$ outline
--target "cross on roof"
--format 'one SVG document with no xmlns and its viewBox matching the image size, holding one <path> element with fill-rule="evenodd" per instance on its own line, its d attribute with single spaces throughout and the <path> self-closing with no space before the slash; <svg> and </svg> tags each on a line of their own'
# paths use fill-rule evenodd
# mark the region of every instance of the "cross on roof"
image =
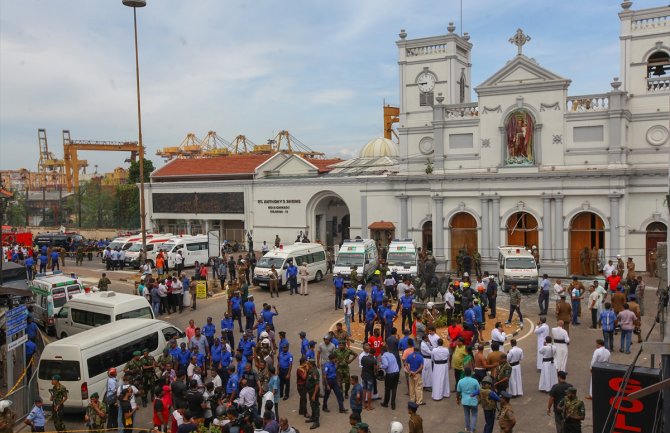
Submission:
<svg viewBox="0 0 670 433">
<path fill-rule="evenodd" d="M 525 34 L 524 34 L 523 30 L 519 28 L 516 32 L 514 36 L 509 39 L 509 43 L 516 45 L 518 49 L 518 55 L 522 55 L 522 48 L 525 43 L 531 40 L 531 37 Z"/>
</svg>

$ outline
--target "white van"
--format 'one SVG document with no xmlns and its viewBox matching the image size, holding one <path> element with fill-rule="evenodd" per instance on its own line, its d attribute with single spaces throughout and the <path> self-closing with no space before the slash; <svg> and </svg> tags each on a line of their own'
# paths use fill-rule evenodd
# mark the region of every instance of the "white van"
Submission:
<svg viewBox="0 0 670 433">
<path fill-rule="evenodd" d="M 120 372 L 128 361 L 132 359 L 133 353 L 148 348 L 151 356 L 158 357 L 171 339 L 176 338 L 179 344 L 185 340 L 185 335 L 180 329 L 169 323 L 153 319 L 127 319 L 114 323 L 110 323 L 49 344 L 44 349 L 37 368 L 39 394 L 47 405 L 50 400 L 51 380 L 53 375 L 58 374 L 61 378 L 60 382 L 70 391 L 64 409 L 82 411 L 87 407 L 89 396 L 96 391 L 102 400 L 105 394 L 108 369 L 114 367 Z M 119 374 L 119 380 L 123 374 Z"/>
<path fill-rule="evenodd" d="M 158 251 L 162 249 L 162 245 L 168 241 L 173 235 L 148 235 L 146 241 L 146 258 L 150 260 L 153 266 Z M 135 240 L 125 252 L 125 256 L 124 261 L 127 266 L 131 266 L 138 269 L 142 264 L 139 261 L 139 255 L 142 248 L 142 240 L 141 237 Z"/>
<path fill-rule="evenodd" d="M 94 293 L 81 293 L 74 296 L 63 306 L 55 316 L 56 335 L 60 338 L 65 338 L 92 328 L 123 319 L 136 318 L 155 319 L 154 313 L 148 301 L 142 296 L 119 293 L 112 291 L 103 291 Z"/>
<path fill-rule="evenodd" d="M 327 270 L 326 255 L 323 245 L 316 243 L 296 243 L 292 245 L 282 245 L 269 251 L 258 261 L 254 270 L 253 283 L 263 287 L 269 287 L 269 273 L 273 264 L 279 275 L 278 287 L 283 287 L 288 280 L 287 276 L 288 260 L 292 260 L 293 264 L 300 266 L 303 262 L 307 262 L 309 277 L 309 281 L 321 281 Z"/>
<path fill-rule="evenodd" d="M 534 293 L 538 290 L 539 283 L 538 279 L 539 275 L 537 264 L 531 252 L 527 250 L 522 246 L 513 246 L 499 246 L 498 267 L 499 265 L 498 277 L 501 287 L 504 292 L 508 292 L 514 283 L 520 291 L 527 290 Z"/>
<path fill-rule="evenodd" d="M 366 282 L 371 278 L 378 266 L 378 252 L 376 246 L 375 241 L 371 239 L 362 239 L 357 237 L 356 239 L 344 241 L 337 254 L 333 271 L 335 274 L 340 273 L 348 283 L 352 268 L 356 267 L 358 278 L 362 278 Z"/>
<path fill-rule="evenodd" d="M 79 280 L 68 275 L 63 274 L 62 271 L 56 271 L 52 273 L 39 274 L 31 281 L 29 287 L 35 302 L 33 306 L 33 315 L 35 323 L 44 328 L 48 335 L 55 335 L 55 323 L 54 318 L 62 307 L 74 296 L 85 291 Z"/>
<path fill-rule="evenodd" d="M 183 236 L 171 238 L 160 246 L 160 250 L 164 251 L 167 258 L 168 268 L 175 268 L 175 257 L 178 251 L 182 251 L 182 255 L 184 259 L 183 264 L 184 267 L 190 267 L 195 266 L 195 262 L 203 263 L 207 263 L 209 259 L 209 243 L 207 235 L 198 235 L 194 236 Z"/>
<path fill-rule="evenodd" d="M 416 277 L 418 270 L 418 256 L 417 247 L 414 241 L 410 239 L 394 239 L 389 246 L 386 259 L 386 262 L 390 272 L 394 272 L 401 276 Z"/>
</svg>

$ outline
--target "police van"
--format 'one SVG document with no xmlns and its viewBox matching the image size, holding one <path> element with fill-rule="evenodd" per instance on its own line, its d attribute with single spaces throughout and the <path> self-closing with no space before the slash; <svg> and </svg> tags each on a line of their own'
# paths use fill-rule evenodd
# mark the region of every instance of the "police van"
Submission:
<svg viewBox="0 0 670 433">
<path fill-rule="evenodd" d="M 418 255 L 416 243 L 411 239 L 394 239 L 389 246 L 386 259 L 387 264 L 390 272 L 394 272 L 401 276 L 416 277 L 418 270 Z"/>
<path fill-rule="evenodd" d="M 65 304 L 68 301 L 75 295 L 83 292 L 84 288 L 77 279 L 63 274 L 60 270 L 55 272 L 46 274 L 37 274 L 33 281 L 31 281 L 29 286 L 35 303 L 33 307 L 33 315 L 35 323 L 44 328 L 47 333 L 51 335 L 55 335 L 55 316 Z"/>
<path fill-rule="evenodd" d="M 292 261 L 293 265 L 299 266 L 306 261 L 309 274 L 308 281 L 321 281 L 327 270 L 326 254 L 323 245 L 316 243 L 296 243 L 292 245 L 282 245 L 269 251 L 258 261 L 254 270 L 253 283 L 262 287 L 269 287 L 269 277 L 272 265 L 274 265 L 279 277 L 278 283 L 278 287 L 283 287 L 286 283 L 288 279 L 287 274 L 288 262 Z"/>
<path fill-rule="evenodd" d="M 378 266 L 378 253 L 374 239 L 363 239 L 358 237 L 352 240 L 345 240 L 338 251 L 333 270 L 334 274 L 342 273 L 341 274 L 346 282 L 350 281 L 351 272 L 355 267 L 358 277 L 366 282 L 371 278 Z"/>
<path fill-rule="evenodd" d="M 498 277 L 501 287 L 504 292 L 508 292 L 511 288 L 514 283 L 520 291 L 524 291 L 537 292 L 539 284 L 538 280 L 539 274 L 536 262 L 531 252 L 527 250 L 522 246 L 513 246 L 499 246 L 498 265 L 499 269 L 498 273 Z"/>
<path fill-rule="evenodd" d="M 154 319 L 128 319 L 107 324 L 46 345 L 41 355 L 37 370 L 37 381 L 39 394 L 47 405 L 50 400 L 51 380 L 54 374 L 60 375 L 60 382 L 69 390 L 68 399 L 65 404 L 65 409 L 71 411 L 82 411 L 86 409 L 91 394 L 98 393 L 101 400 L 104 398 L 109 368 L 116 368 L 120 373 L 126 363 L 132 359 L 134 352 L 148 349 L 151 356 L 158 358 L 174 337 L 178 344 L 186 341 L 184 332 L 172 324 Z M 119 380 L 123 377 L 119 373 Z"/>
</svg>

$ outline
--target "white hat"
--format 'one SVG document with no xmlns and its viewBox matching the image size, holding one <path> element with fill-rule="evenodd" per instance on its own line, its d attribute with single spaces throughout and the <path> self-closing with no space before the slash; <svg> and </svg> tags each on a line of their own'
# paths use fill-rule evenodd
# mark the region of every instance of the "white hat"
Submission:
<svg viewBox="0 0 670 433">
<path fill-rule="evenodd" d="M 464 274 L 463 272 L 463 277 L 469 277 L 469 273 L 465 272 Z"/>
<path fill-rule="evenodd" d="M 402 433 L 403 431 L 403 426 L 401 422 L 397 421 L 392 421 L 390 427 L 390 433 Z"/>
<path fill-rule="evenodd" d="M 212 420 L 213 425 L 218 425 L 216 426 L 220 425 L 220 420 L 218 418 L 214 418 L 213 422 Z"/>
<path fill-rule="evenodd" d="M 264 338 L 261 342 L 263 344 L 268 344 L 268 345 L 270 344 L 270 340 L 268 338 Z"/>
<path fill-rule="evenodd" d="M 617 258 L 621 258 L 621 255 L 619 254 L 616 255 Z"/>
<path fill-rule="evenodd" d="M 432 309 L 434 306 L 434 302 L 430 301 L 432 302 L 428 302 L 427 304 L 427 308 L 429 309 Z"/>
<path fill-rule="evenodd" d="M 10 400 L 1 400 L 0 403 L 0 413 L 2 413 L 14 403 Z"/>
<path fill-rule="evenodd" d="M 266 339 L 269 338 L 269 334 L 267 332 L 263 331 L 260 335 L 261 340 L 262 339 Z"/>
</svg>

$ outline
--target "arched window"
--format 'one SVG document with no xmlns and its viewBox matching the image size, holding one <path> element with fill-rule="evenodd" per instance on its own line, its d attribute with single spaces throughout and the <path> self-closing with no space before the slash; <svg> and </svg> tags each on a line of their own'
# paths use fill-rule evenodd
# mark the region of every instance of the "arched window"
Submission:
<svg viewBox="0 0 670 433">
<path fill-rule="evenodd" d="M 662 77 L 666 77 L 670 76 L 670 55 L 663 51 L 657 51 L 650 55 L 647 62 L 647 78 Z"/>
</svg>

